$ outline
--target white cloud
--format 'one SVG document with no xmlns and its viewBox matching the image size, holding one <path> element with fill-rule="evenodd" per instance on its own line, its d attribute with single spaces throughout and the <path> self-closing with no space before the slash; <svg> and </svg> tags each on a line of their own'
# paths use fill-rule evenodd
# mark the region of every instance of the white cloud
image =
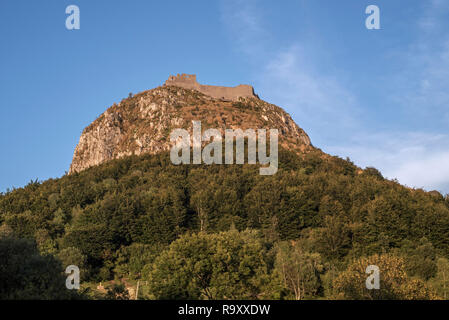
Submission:
<svg viewBox="0 0 449 320">
<path fill-rule="evenodd" d="M 413 43 L 410 44 L 408 51 L 402 53 L 403 70 L 391 83 L 391 87 L 394 92 L 392 102 L 400 104 L 405 115 L 424 126 L 426 122 L 433 123 L 433 131 L 444 130 L 449 124 L 449 36 L 447 36 L 448 27 L 449 1 L 443 0 L 431 0 L 421 4 L 423 9 L 421 17 L 417 22 L 418 32 Z M 428 190 L 437 189 L 443 192 L 449 192 L 449 137 L 446 129 L 443 134 L 413 133 L 399 132 L 394 134 L 385 132 L 379 135 L 380 141 L 371 141 L 373 146 L 373 153 L 356 145 L 352 151 L 353 158 L 359 160 L 366 164 L 370 155 L 373 163 L 391 178 L 397 178 L 400 182 L 413 187 L 422 187 Z M 369 137 L 365 143 L 370 143 Z M 385 145 L 382 141 L 388 141 Z"/>
<path fill-rule="evenodd" d="M 444 193 L 449 191 L 449 136 L 440 134 L 391 132 L 387 133 L 383 133 L 360 135 L 350 141 L 344 146 L 334 146 L 325 151 L 344 157 L 349 156 L 352 160 L 356 159 L 357 165 L 363 167 L 372 166 L 377 168 L 388 178 L 392 179 L 396 178 L 402 183 L 408 186 L 418 188 L 423 188 L 427 190 L 438 190 Z"/>
<path fill-rule="evenodd" d="M 263 47 L 264 49 L 265 42 L 269 36 L 269 33 L 263 29 L 262 14 L 258 8 L 256 0 L 228 0 L 226 1 L 221 1 L 221 19 L 232 39 L 235 44 L 234 48 L 243 52 L 247 55 L 252 58 L 256 57 L 258 53 L 264 52 Z"/>
<path fill-rule="evenodd" d="M 237 49 L 245 53 L 249 59 L 258 66 L 255 74 L 257 91 L 267 100 L 282 106 L 296 118 L 302 119 L 300 124 L 304 129 L 320 131 L 330 126 L 336 127 L 336 132 L 344 132 L 357 125 L 358 108 L 356 107 L 355 96 L 345 88 L 341 78 L 333 74 L 322 74 L 313 67 L 317 65 L 312 48 L 296 43 L 284 48 L 276 48 L 270 40 L 270 33 L 264 25 L 263 13 L 259 10 L 258 1 L 254 0 L 228 0 L 222 2 L 222 20 L 232 39 Z"/>
<path fill-rule="evenodd" d="M 449 2 L 446 0 L 429 0 L 424 3 L 424 8 L 423 13 L 421 17 L 418 21 L 418 25 L 422 31 L 429 32 L 435 31 L 437 29 L 443 27 L 444 19 L 447 19 L 447 14 L 449 11 Z"/>
<path fill-rule="evenodd" d="M 449 37 L 445 39 L 441 39 L 437 46 L 432 47 L 424 43 L 415 46 L 417 49 L 410 51 L 406 57 L 407 63 L 404 67 L 404 72 L 398 76 L 397 82 L 403 83 L 398 87 L 392 88 L 396 91 L 393 96 L 393 101 L 400 103 L 406 114 L 416 115 L 418 117 L 432 118 L 440 124 L 449 124 Z"/>
<path fill-rule="evenodd" d="M 357 118 L 359 111 L 356 105 L 354 94 L 345 89 L 336 76 L 317 72 L 314 68 L 314 61 L 306 52 L 304 48 L 296 44 L 280 52 L 272 59 L 268 61 L 259 76 L 260 82 L 258 86 L 263 94 L 268 94 L 271 101 L 278 103 L 294 114 L 295 118 L 301 119 L 301 125 L 310 128 L 322 129 L 331 126 L 339 130 L 349 130 L 358 124 Z"/>
<path fill-rule="evenodd" d="M 415 41 L 411 43 L 407 52 L 402 53 L 403 69 L 404 71 L 396 76 L 396 85 L 391 88 L 396 92 L 393 95 L 393 101 L 399 103 L 403 108 L 406 114 L 415 115 L 420 118 L 425 118 L 432 119 L 440 125 L 449 125 L 449 37 L 448 35 L 449 1 L 443 0 L 432 0 L 423 4 L 423 12 L 421 17 L 418 21 L 418 31 Z"/>
<path fill-rule="evenodd" d="M 344 157 L 348 156 L 360 167 L 374 166 L 390 179 L 396 178 L 402 183 L 412 187 L 449 192 L 449 136 L 444 134 L 432 134 L 420 132 L 386 131 L 375 133 L 367 132 L 360 117 L 361 108 L 356 94 L 349 91 L 340 71 L 324 72 L 317 69 L 320 63 L 313 54 L 313 45 L 299 41 L 287 47 L 277 48 L 270 40 L 270 35 L 264 27 L 264 20 L 255 1 L 222 1 L 223 20 L 238 50 L 244 52 L 251 61 L 257 61 L 256 87 L 264 99 L 284 107 L 311 136 L 312 141 L 329 153 Z M 418 119 L 430 117 L 449 120 L 449 37 L 443 38 L 438 33 L 446 25 L 443 20 L 449 11 L 449 0 L 432 0 L 424 4 L 425 8 L 417 24 L 420 32 L 415 43 L 411 44 L 408 52 L 402 52 L 398 63 L 403 62 L 404 72 L 387 80 L 393 92 L 391 103 L 401 103 L 406 114 L 413 115 Z"/>
</svg>

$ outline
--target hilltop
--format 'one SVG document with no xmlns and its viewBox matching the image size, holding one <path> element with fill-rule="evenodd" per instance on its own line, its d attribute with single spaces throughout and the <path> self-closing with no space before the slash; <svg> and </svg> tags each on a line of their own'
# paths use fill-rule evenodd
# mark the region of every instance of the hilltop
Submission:
<svg viewBox="0 0 449 320">
<path fill-rule="evenodd" d="M 128 98 L 111 107 L 84 130 L 75 152 L 70 174 L 43 182 L 33 181 L 25 187 L 0 195 L 0 260 L 5 266 L 0 277 L 0 299 L 46 297 L 53 299 L 68 294 L 63 281 L 54 275 L 62 274 L 67 265 L 77 265 L 81 271 L 83 297 L 124 299 L 137 288 L 128 287 L 140 281 L 139 298 L 158 299 L 430 299 L 449 296 L 449 198 L 438 193 L 408 188 L 386 179 L 374 168 L 361 169 L 350 161 L 327 155 L 312 145 L 308 136 L 281 108 L 263 101 L 256 96 L 239 97 L 235 100 L 216 98 L 193 89 L 170 85 L 165 85 Z M 170 161 L 168 135 L 173 128 L 190 128 L 192 120 L 200 120 L 204 128 L 279 128 L 279 169 L 275 175 L 260 175 L 257 164 L 234 165 L 175 165 Z M 381 290 L 366 289 L 366 268 L 375 264 L 381 271 Z M 121 281 L 127 288 L 112 285 L 113 280 Z M 99 283 L 110 284 L 106 289 Z"/>
<path fill-rule="evenodd" d="M 253 92 L 253 87 L 242 85 L 233 88 L 199 85 L 193 76 L 182 75 L 178 77 L 170 77 L 163 86 L 151 90 L 145 91 L 125 99 L 109 108 L 83 131 L 75 151 L 69 173 L 79 172 L 89 167 L 129 155 L 154 154 L 165 151 L 170 150 L 169 136 L 172 129 L 181 128 L 192 130 L 192 120 L 198 120 L 202 122 L 203 130 L 210 128 L 216 128 L 223 132 L 227 129 L 239 128 L 243 130 L 250 128 L 255 129 L 263 128 L 268 129 L 274 128 L 279 130 L 279 144 L 285 148 L 300 153 L 308 152 L 314 149 L 308 136 L 292 119 L 283 109 L 260 99 Z"/>
</svg>

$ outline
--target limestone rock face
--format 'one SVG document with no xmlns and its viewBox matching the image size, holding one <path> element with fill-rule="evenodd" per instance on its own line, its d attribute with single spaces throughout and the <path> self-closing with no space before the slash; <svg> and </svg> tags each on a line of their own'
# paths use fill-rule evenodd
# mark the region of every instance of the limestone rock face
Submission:
<svg viewBox="0 0 449 320">
<path fill-rule="evenodd" d="M 209 128 L 219 129 L 224 136 L 224 129 L 279 129 L 279 145 L 298 153 L 302 153 L 314 150 L 309 138 L 305 132 L 297 126 L 290 116 L 280 108 L 261 100 L 254 94 L 251 86 L 249 91 L 229 91 L 232 96 L 217 98 L 214 93 L 208 95 L 197 90 L 174 85 L 172 81 L 170 84 L 140 93 L 108 108 L 103 114 L 87 127 L 83 131 L 75 150 L 69 173 L 79 172 L 93 166 L 98 165 L 110 160 L 127 156 L 148 153 L 153 154 L 167 151 L 171 148 L 170 139 L 171 131 L 178 128 L 183 128 L 192 133 L 192 120 L 201 121 L 203 131 Z M 213 91 L 220 96 L 226 91 Z M 241 93 L 252 93 L 246 96 Z"/>
</svg>

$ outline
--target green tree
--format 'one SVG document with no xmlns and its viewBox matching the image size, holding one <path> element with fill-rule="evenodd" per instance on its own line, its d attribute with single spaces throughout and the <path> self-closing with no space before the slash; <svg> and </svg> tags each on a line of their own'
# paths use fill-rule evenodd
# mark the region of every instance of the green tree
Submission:
<svg viewBox="0 0 449 320">
<path fill-rule="evenodd" d="M 120 278 L 127 277 L 134 279 L 139 279 L 142 275 L 142 271 L 146 265 L 151 264 L 157 256 L 162 250 L 160 246 L 135 243 L 131 244 L 133 245 L 121 247 L 119 251 L 116 253 L 116 257 L 114 271 L 115 275 Z"/>
<path fill-rule="evenodd" d="M 122 284 L 113 284 L 112 287 L 108 288 L 105 297 L 106 300 L 129 300 L 130 298 L 129 293 L 124 284 L 120 283 Z"/>
<path fill-rule="evenodd" d="M 400 300 L 404 299 L 409 300 L 421 300 L 438 299 L 437 295 L 423 281 L 409 278 L 406 273 L 404 260 L 402 258 L 388 254 L 382 255 L 374 255 L 367 258 L 363 257 L 356 260 L 349 265 L 334 281 L 333 287 L 336 293 L 336 299 L 363 300 Z M 369 290 L 366 286 L 366 280 L 369 276 L 366 272 L 366 268 L 371 265 L 378 266 L 380 273 L 380 289 L 375 289 Z"/>
<path fill-rule="evenodd" d="M 71 247 L 61 249 L 57 255 L 58 259 L 61 261 L 63 268 L 66 268 L 67 266 L 74 265 L 78 267 L 80 271 L 80 275 L 81 281 L 88 277 L 87 268 L 86 269 L 87 263 L 87 257 L 81 253 L 81 251 L 77 248 Z"/>
<path fill-rule="evenodd" d="M 67 289 L 65 285 L 66 278 L 63 273 L 64 271 L 60 262 L 50 255 L 41 256 L 35 242 L 28 240 L 9 237 L 1 237 L 0 242 L 0 300 L 15 299 L 38 300 L 42 299 L 46 300 L 51 299 L 72 299 L 81 297 L 76 292 Z"/>
<path fill-rule="evenodd" d="M 436 253 L 434 248 L 431 242 L 430 242 L 425 238 L 423 238 L 417 243 L 406 240 L 400 251 L 404 252 L 403 253 L 407 273 L 411 276 L 416 276 L 426 281 L 436 275 L 438 268 L 436 262 Z"/>
<path fill-rule="evenodd" d="M 324 217 L 322 227 L 314 229 L 311 236 L 314 241 L 316 250 L 329 260 L 339 259 L 347 253 L 351 245 L 350 236 L 350 228 L 345 224 L 344 219 L 341 215 L 326 215 Z"/>
<path fill-rule="evenodd" d="M 290 293 L 287 297 L 292 296 L 296 300 L 301 300 L 308 297 L 312 297 L 317 294 L 321 285 L 320 278 L 320 274 L 323 270 L 323 266 L 321 262 L 321 256 L 317 253 L 312 253 L 307 251 L 302 247 L 300 242 L 295 243 L 284 242 L 277 244 L 276 269 L 282 279 L 283 285 Z"/>
<path fill-rule="evenodd" d="M 149 276 L 150 290 L 156 299 L 252 299 L 269 297 L 271 293 L 264 290 L 269 284 L 269 264 L 267 250 L 258 233 L 254 231 L 239 232 L 235 230 L 213 234 L 200 233 L 182 236 L 181 238 L 173 242 L 155 261 Z"/>
<path fill-rule="evenodd" d="M 437 259 L 437 266 L 438 270 L 436 275 L 435 278 L 431 279 L 430 281 L 431 285 L 435 288 L 440 296 L 446 300 L 449 299 L 449 261 L 447 258 L 441 257 Z"/>
</svg>

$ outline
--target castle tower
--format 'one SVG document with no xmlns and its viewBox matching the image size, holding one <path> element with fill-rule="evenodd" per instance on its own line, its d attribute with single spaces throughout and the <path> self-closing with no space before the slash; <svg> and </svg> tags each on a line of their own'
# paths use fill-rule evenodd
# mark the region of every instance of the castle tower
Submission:
<svg viewBox="0 0 449 320">
<path fill-rule="evenodd" d="M 247 85 L 241 85 L 234 87 L 215 86 L 209 85 L 203 85 L 198 83 L 197 80 L 196 75 L 192 74 L 177 74 L 176 76 L 170 75 L 168 79 L 164 84 L 164 86 L 175 86 L 183 88 L 188 89 L 196 90 L 206 95 L 219 99 L 233 101 L 237 101 L 240 97 L 247 98 L 259 98 L 254 92 L 253 86 Z"/>
</svg>

